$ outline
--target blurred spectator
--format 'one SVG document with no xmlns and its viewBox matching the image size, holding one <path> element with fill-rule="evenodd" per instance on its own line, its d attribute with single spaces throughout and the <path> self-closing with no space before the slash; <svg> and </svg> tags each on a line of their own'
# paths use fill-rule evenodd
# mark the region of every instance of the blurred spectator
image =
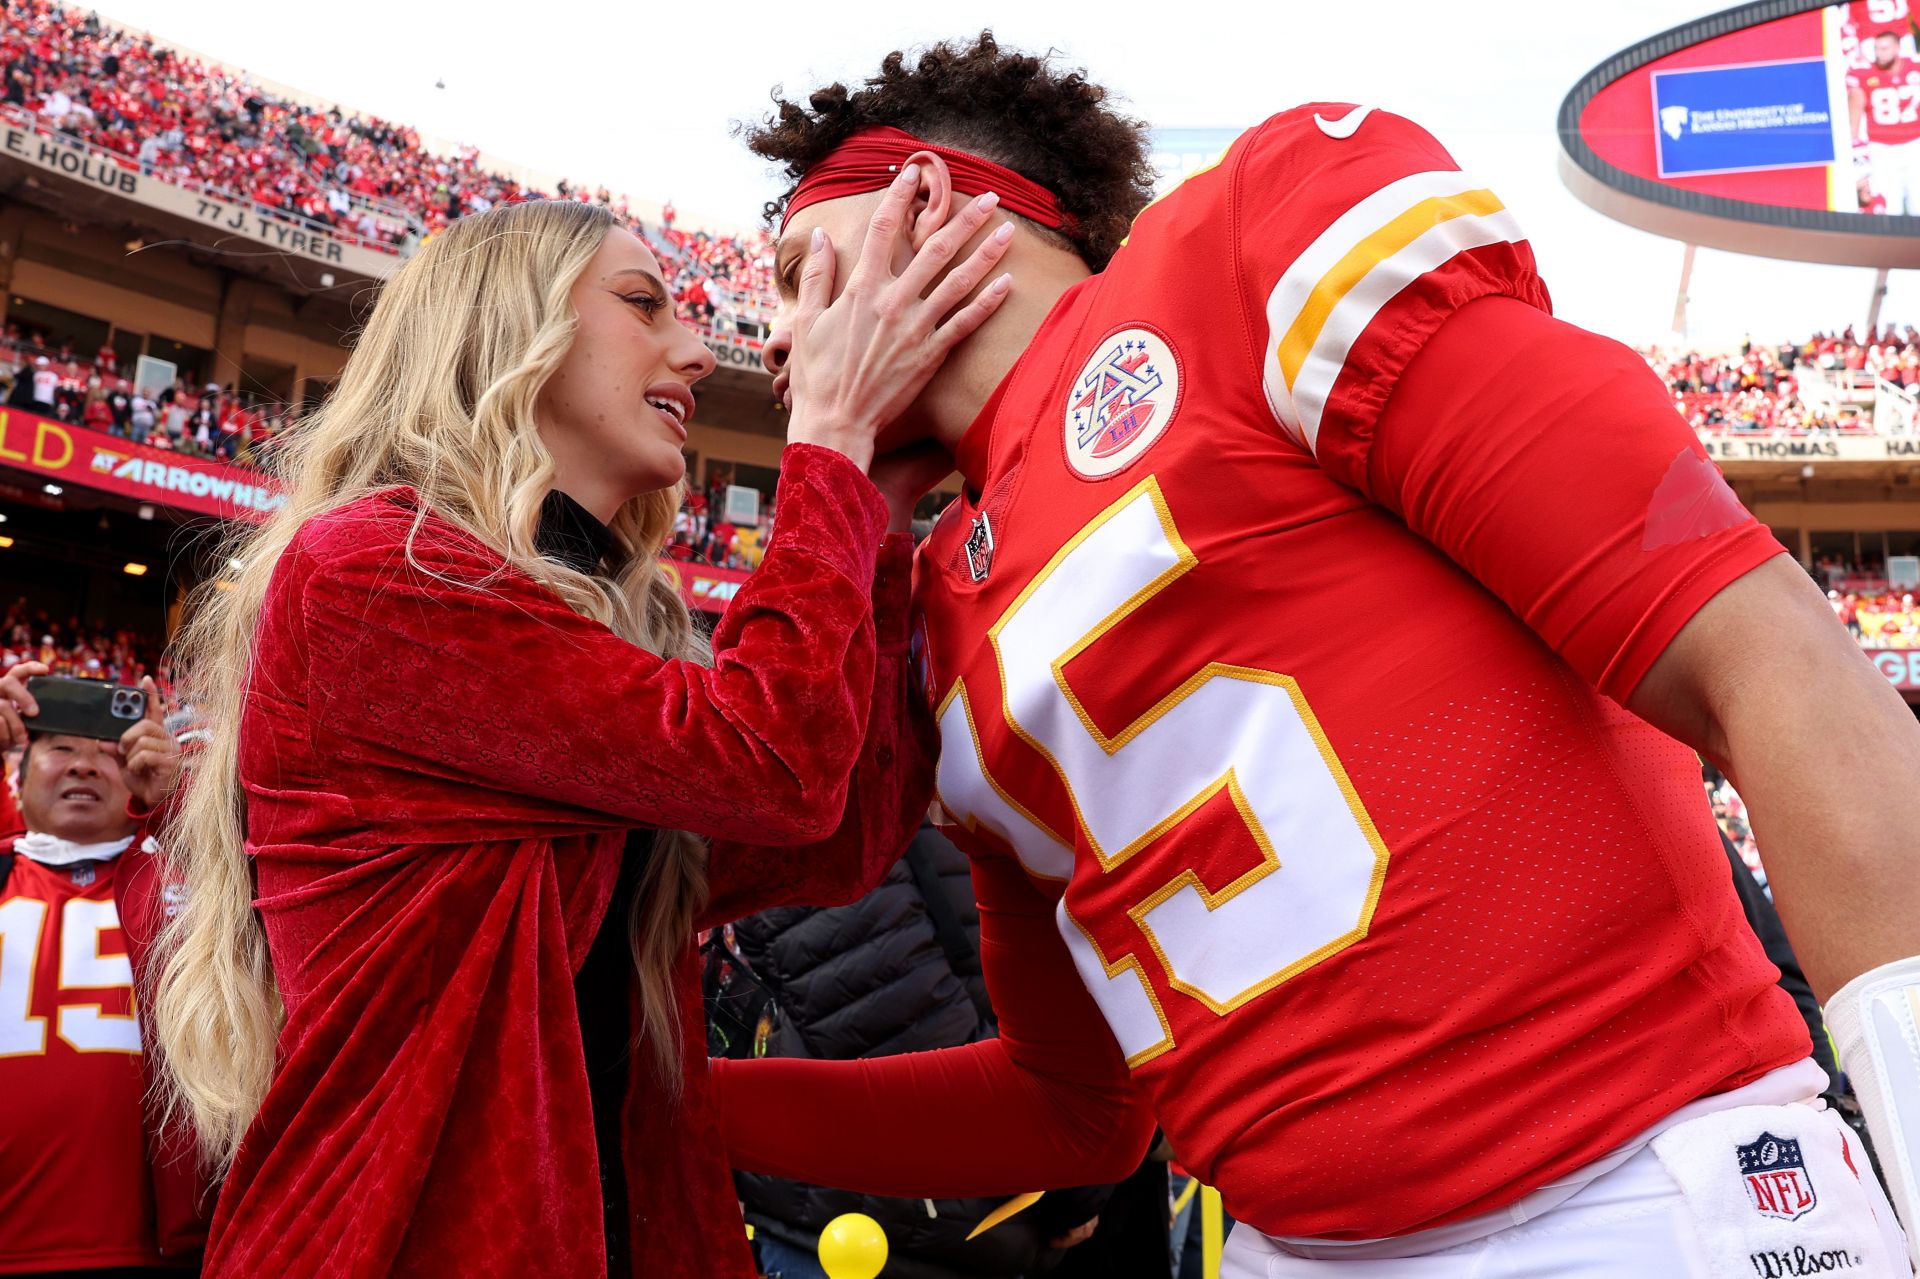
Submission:
<svg viewBox="0 0 1920 1279">
<path fill-rule="evenodd" d="M 23 597 L 10 604 L 0 616 L 0 670 L 28 660 L 43 663 L 55 674 L 135 685 L 147 675 L 161 676 L 157 656 L 162 646 L 158 640 L 126 631 L 108 632 L 103 626 L 83 626 L 77 617 L 59 622 L 44 609 L 31 607 Z M 163 679 L 163 697 L 169 691 Z"/>
<path fill-rule="evenodd" d="M 930 827 L 925 826 L 879 888 L 854 905 L 835 908 L 777 908 L 749 918 L 709 939 L 707 992 L 716 1051 L 724 1055 L 851 1059 L 958 1045 L 993 1035 L 994 1027 L 978 957 L 978 919 L 965 856 Z M 767 1279 L 823 1279 L 815 1254 L 819 1232 L 835 1216 L 856 1210 L 875 1217 L 887 1234 L 890 1254 L 882 1279 L 1034 1276 L 1050 1270 L 1065 1243 L 1079 1242 L 1107 1199 L 1110 1187 L 1052 1193 L 969 1243 L 966 1235 L 1007 1197 L 977 1200 L 895 1200 L 737 1172 L 736 1185 L 756 1234 Z"/>
</svg>

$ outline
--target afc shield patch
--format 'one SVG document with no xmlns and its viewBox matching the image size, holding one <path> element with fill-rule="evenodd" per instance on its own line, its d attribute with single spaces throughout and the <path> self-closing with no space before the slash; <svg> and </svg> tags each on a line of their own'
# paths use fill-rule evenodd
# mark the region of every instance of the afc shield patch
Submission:
<svg viewBox="0 0 1920 1279">
<path fill-rule="evenodd" d="M 1794 1221 L 1817 1207 L 1817 1197 L 1806 1168 L 1798 1140 L 1781 1138 L 1764 1131 L 1754 1142 L 1736 1146 L 1737 1159 L 1750 1204 L 1762 1216 L 1787 1221 Z"/>
<path fill-rule="evenodd" d="M 1136 325 L 1117 330 L 1101 340 L 1068 390 L 1064 421 L 1064 445 L 1069 466 L 1083 478 L 1102 479 L 1126 469 L 1166 432 L 1179 408 L 1182 378 L 1179 360 L 1168 341 L 1157 331 Z"/>
</svg>

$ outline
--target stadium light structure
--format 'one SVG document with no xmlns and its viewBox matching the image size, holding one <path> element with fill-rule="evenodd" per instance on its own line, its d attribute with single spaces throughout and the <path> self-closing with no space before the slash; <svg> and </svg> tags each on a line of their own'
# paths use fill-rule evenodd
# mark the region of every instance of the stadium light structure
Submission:
<svg viewBox="0 0 1920 1279">
<path fill-rule="evenodd" d="M 149 566 L 145 564 L 136 562 L 126 562 L 123 567 L 123 572 L 128 575 L 137 577 L 145 575 L 149 570 Z"/>
</svg>

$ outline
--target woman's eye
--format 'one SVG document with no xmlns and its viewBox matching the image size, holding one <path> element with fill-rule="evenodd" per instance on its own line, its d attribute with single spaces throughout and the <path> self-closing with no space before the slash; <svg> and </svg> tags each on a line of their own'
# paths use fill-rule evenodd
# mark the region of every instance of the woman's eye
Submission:
<svg viewBox="0 0 1920 1279">
<path fill-rule="evenodd" d="M 650 293 L 637 294 L 625 296 L 623 300 L 637 307 L 650 318 L 658 313 L 665 305 L 664 301 L 657 296 Z"/>
</svg>

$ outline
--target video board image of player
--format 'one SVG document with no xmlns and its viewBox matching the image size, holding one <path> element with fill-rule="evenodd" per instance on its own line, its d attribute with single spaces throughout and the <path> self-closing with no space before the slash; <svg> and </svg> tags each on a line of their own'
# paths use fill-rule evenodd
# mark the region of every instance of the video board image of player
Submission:
<svg viewBox="0 0 1920 1279">
<path fill-rule="evenodd" d="M 1920 56 L 1920 25 L 1906 0 L 1853 0 L 1842 8 L 1837 51 L 1845 62 L 1849 136 L 1852 144 L 1854 182 L 1859 211 L 1875 214 L 1920 215 Z"/>
</svg>

